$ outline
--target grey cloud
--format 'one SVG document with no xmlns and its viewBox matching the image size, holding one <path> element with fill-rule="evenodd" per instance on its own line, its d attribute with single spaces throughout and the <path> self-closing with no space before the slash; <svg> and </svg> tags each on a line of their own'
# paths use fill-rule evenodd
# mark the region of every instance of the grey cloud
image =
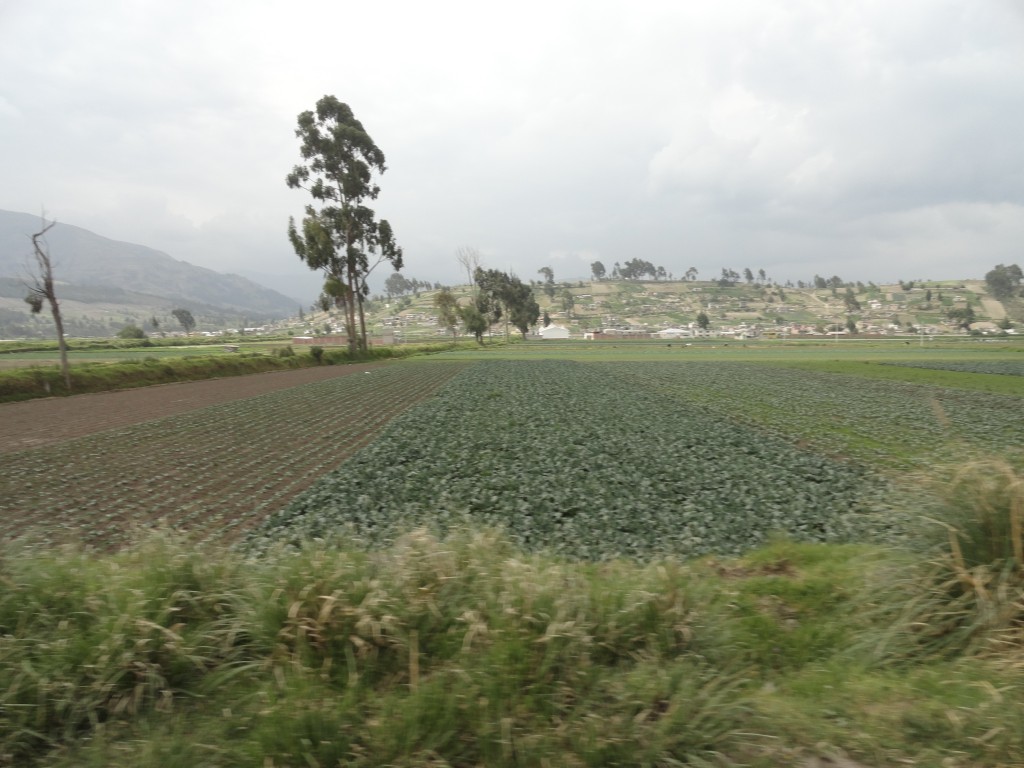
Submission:
<svg viewBox="0 0 1024 768">
<path fill-rule="evenodd" d="M 609 263 L 641 255 L 677 273 L 696 265 L 704 275 L 741 262 L 785 280 L 825 272 L 869 279 L 895 279 L 904 265 L 942 276 L 979 276 L 1010 253 L 1024 218 L 1024 158 L 1016 129 L 1024 115 L 1024 19 L 1011 2 L 959 0 L 845 3 L 736 0 L 715 4 L 611 1 L 500 6 L 463 2 L 291 6 L 144 2 L 92 5 L 44 0 L 0 8 L 0 110 L 6 183 L 0 191 L 0 208 L 34 211 L 42 204 L 62 219 L 119 239 L 132 239 L 211 268 L 305 275 L 283 236 L 288 216 L 302 214 L 303 194 L 286 188 L 282 177 L 298 159 L 294 117 L 326 92 L 348 101 L 389 158 L 376 210 L 395 225 L 411 276 L 459 280 L 454 249 L 477 245 L 496 265 L 529 277 L 548 261 L 585 276 L 594 257 Z M 312 36 L 310 20 L 339 35 Z"/>
</svg>

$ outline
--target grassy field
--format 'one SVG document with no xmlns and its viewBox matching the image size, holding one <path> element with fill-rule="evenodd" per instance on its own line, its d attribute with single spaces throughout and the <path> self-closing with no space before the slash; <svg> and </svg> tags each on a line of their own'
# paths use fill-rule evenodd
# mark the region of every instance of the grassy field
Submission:
<svg viewBox="0 0 1024 768">
<path fill-rule="evenodd" d="M 5 456 L 0 497 L 8 542 L 0 570 L 0 765 L 278 766 L 907 765 L 966 768 L 1024 765 L 1024 571 L 1024 426 L 1020 344 L 962 341 L 921 347 L 880 343 L 716 345 L 536 343 L 447 352 L 390 365 L 377 376 L 347 377 Z M 299 495 L 282 482 L 300 468 L 321 480 Z M 52 543 L 67 538 L 121 551 L 106 555 Z M 159 533 L 131 532 L 133 524 L 157 525 Z"/>
<path fill-rule="evenodd" d="M 760 363 L 834 373 L 845 373 L 864 378 L 881 378 L 929 385 L 1024 395 L 1024 340 L 942 338 L 919 345 L 895 339 L 880 340 L 804 341 L 761 341 L 745 343 L 713 341 L 684 342 L 646 341 L 595 342 L 574 340 L 533 342 L 462 351 L 457 354 L 475 359 L 482 354 L 490 358 L 521 360 L 547 359 L 602 362 L 690 362 L 695 361 Z M 1004 375 L 967 375 L 970 371 L 955 368 L 986 366 L 1005 368 Z M 944 374 L 942 367 L 944 363 L 951 367 Z M 928 366 L 924 373 L 914 366 Z"/>
<path fill-rule="evenodd" d="M 149 358 L 160 359 L 233 354 L 226 351 L 223 345 L 211 346 L 141 348 L 102 350 L 70 350 L 69 355 L 69 362 L 73 365 L 82 363 L 140 361 Z M 0 356 L 0 368 L 12 368 L 59 364 L 59 354 L 51 351 L 33 351 L 29 352 L 11 352 Z M 239 349 L 247 352 L 264 351 L 267 345 L 247 345 Z"/>
<path fill-rule="evenodd" d="M 193 381 L 304 367 L 397 358 L 446 350 L 457 346 L 447 342 L 372 348 L 364 353 L 350 355 L 346 349 L 338 347 L 294 347 L 289 343 L 254 342 L 229 345 L 238 349 L 228 350 L 223 343 L 203 345 L 140 347 L 105 349 L 89 348 L 72 350 L 69 354 L 72 385 L 70 391 L 66 388 L 54 351 L 7 351 L 0 355 L 0 403 L 47 397 L 124 389 L 176 382 Z M 463 342 L 462 346 L 470 346 L 472 342 Z"/>
</svg>

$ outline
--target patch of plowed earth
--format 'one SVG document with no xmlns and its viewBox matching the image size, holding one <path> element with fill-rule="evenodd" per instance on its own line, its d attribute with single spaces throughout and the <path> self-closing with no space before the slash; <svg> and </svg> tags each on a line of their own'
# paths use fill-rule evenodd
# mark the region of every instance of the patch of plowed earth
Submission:
<svg viewBox="0 0 1024 768">
<path fill-rule="evenodd" d="M 358 373 L 380 367 L 387 363 L 372 363 L 341 366 L 323 366 L 191 382 L 185 382 L 109 392 L 0 404 L 0 455 L 63 441 L 101 431 L 184 413 L 213 405 L 263 394 L 309 383 Z"/>
<path fill-rule="evenodd" d="M 389 365 L 229 402 L 6 455 L 0 465 L 0 537 L 27 535 L 42 542 L 79 541 L 105 549 L 118 547 L 138 528 L 163 523 L 204 540 L 231 541 L 332 470 L 370 440 L 397 414 L 428 397 L 465 366 L 459 363 L 421 363 Z"/>
</svg>

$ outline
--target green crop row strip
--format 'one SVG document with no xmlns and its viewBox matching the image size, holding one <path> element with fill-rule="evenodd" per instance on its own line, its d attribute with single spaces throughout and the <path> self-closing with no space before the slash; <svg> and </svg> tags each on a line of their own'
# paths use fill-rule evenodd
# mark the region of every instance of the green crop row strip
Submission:
<svg viewBox="0 0 1024 768">
<path fill-rule="evenodd" d="M 887 362 L 883 364 L 926 369 L 952 371 L 968 373 L 981 373 L 1016 376 L 1024 376 L 1024 360 L 1001 360 L 997 361 L 924 361 L 902 362 Z"/>
<path fill-rule="evenodd" d="M 653 388 L 680 404 L 698 403 L 731 419 L 742 420 L 835 455 L 852 457 L 884 471 L 897 472 L 959 462 L 974 455 L 1006 455 L 1024 447 L 1024 397 L 817 371 L 733 362 L 694 362 L 683 365 L 659 364 L 607 367 L 607 374 L 641 387 Z"/>
</svg>

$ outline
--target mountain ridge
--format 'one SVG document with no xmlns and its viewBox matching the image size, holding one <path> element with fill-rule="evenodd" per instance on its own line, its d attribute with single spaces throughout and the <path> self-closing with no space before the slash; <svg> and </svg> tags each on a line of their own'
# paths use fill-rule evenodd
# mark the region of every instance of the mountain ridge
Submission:
<svg viewBox="0 0 1024 768">
<path fill-rule="evenodd" d="M 55 263 L 55 278 L 65 284 L 87 287 L 104 286 L 129 292 L 135 295 L 152 296 L 186 308 L 218 308 L 224 312 L 246 317 L 253 321 L 283 318 L 293 314 L 297 305 L 294 299 L 237 274 L 223 273 L 175 259 L 170 255 L 144 245 L 112 239 L 75 225 L 58 222 L 46 235 Z M 40 230 L 40 217 L 31 214 L 0 210 L 0 277 L 22 279 L 26 278 L 31 255 L 31 234 Z"/>
</svg>

